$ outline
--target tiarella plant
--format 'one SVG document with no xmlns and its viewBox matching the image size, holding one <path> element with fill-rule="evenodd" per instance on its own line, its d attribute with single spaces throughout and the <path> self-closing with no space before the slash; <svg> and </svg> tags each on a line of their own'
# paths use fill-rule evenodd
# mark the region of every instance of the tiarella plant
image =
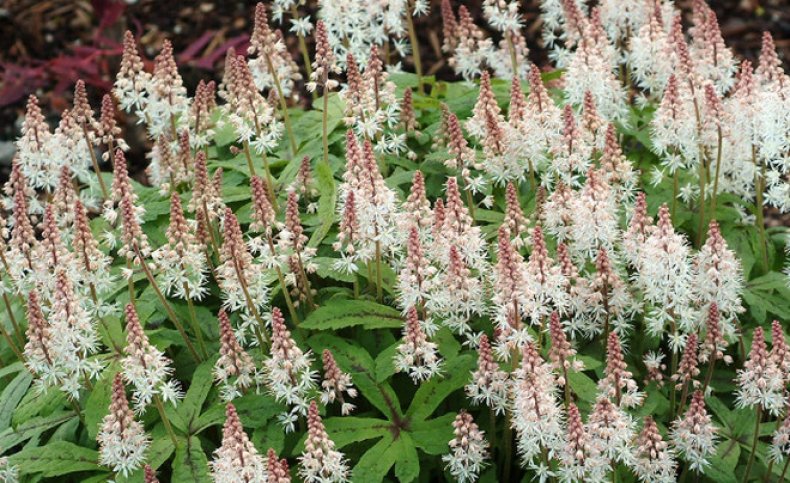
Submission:
<svg viewBox="0 0 790 483">
<path fill-rule="evenodd" d="M 757 61 L 739 60 L 725 44 L 714 11 L 702 0 L 692 2 L 691 27 L 684 33 L 679 8 L 665 0 L 542 0 L 540 24 L 555 70 L 531 64 L 524 33 L 530 27 L 517 2 L 484 0 L 480 12 L 442 0 L 443 43 L 447 63 L 463 81 L 441 82 L 423 71 L 416 27 L 429 5 L 423 0 L 381 2 L 277 0 L 257 6 L 247 51 L 227 50 L 219 81 L 200 81 L 191 98 L 167 39 L 153 62 L 144 59 L 134 34 L 126 32 L 118 77 L 96 112 L 84 82 L 76 82 L 73 103 L 53 131 L 34 96 L 30 96 L 0 214 L 0 336 L 0 481 L 234 482 L 521 481 L 559 482 L 784 481 L 790 465 L 790 356 L 785 333 L 790 315 L 786 228 L 766 228 L 765 215 L 790 212 L 790 83 L 768 32 Z M 145 173 L 131 157 L 115 110 L 126 112 L 146 128 L 149 153 Z M 289 35 L 301 54 L 291 58 Z"/>
</svg>

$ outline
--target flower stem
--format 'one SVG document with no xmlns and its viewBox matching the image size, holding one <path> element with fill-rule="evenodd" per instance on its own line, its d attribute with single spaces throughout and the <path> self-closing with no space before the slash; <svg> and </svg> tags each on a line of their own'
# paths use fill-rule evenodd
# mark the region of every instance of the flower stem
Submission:
<svg viewBox="0 0 790 483">
<path fill-rule="evenodd" d="M 307 299 L 308 304 L 313 311 L 317 307 L 313 299 L 310 282 L 305 269 L 302 261 L 301 254 L 297 252 L 297 259 L 301 277 L 302 277 L 305 287 L 305 292 Z"/>
<path fill-rule="evenodd" d="M 756 420 L 754 435 L 751 450 L 746 469 L 742 482 L 744 483 L 748 482 L 748 480 L 755 457 L 756 449 L 759 438 L 760 432 L 760 425 L 762 414 L 762 405 L 757 405 Z"/>
<path fill-rule="evenodd" d="M 675 218 L 676 210 L 678 194 L 679 190 L 679 169 L 676 168 L 673 175 L 673 194 L 671 206 L 671 215 L 674 220 Z"/>
<path fill-rule="evenodd" d="M 377 299 L 379 303 L 383 303 L 382 271 L 382 265 L 381 260 L 382 256 L 381 251 L 381 243 L 378 239 L 375 244 L 376 268 L 376 289 Z"/>
<path fill-rule="evenodd" d="M 323 159 L 323 161 L 329 166 L 329 158 L 328 135 L 328 97 L 329 93 L 326 88 L 326 74 L 325 76 L 323 94 L 322 130 Z"/>
<path fill-rule="evenodd" d="M 699 188 L 700 192 L 699 207 L 699 220 L 697 238 L 697 246 L 701 246 L 704 240 L 705 234 L 704 235 L 705 217 L 705 211 L 706 197 L 705 193 L 706 187 L 706 168 L 704 158 L 703 156 L 700 160 L 699 169 Z"/>
<path fill-rule="evenodd" d="M 23 333 L 11 308 L 11 303 L 6 293 L 3 293 L 2 297 L 11 323 L 14 330 L 17 341 L 24 345 L 25 339 Z"/>
<path fill-rule="evenodd" d="M 416 75 L 417 77 L 417 90 L 420 95 L 424 95 L 425 91 L 424 92 L 422 73 L 422 68 L 419 43 L 415 28 L 413 21 L 413 8 L 411 0 L 406 13 L 407 26 L 412 50 L 412 57 Z"/>
<path fill-rule="evenodd" d="M 101 175 L 101 171 L 88 133 L 87 126 L 83 123 L 81 127 L 88 149 L 93 167 L 97 177 L 102 194 L 103 199 L 109 199 L 107 188 L 103 180 Z"/>
<path fill-rule="evenodd" d="M 197 338 L 199 346 L 203 355 L 203 357 L 208 358 L 208 352 L 200 325 L 197 319 L 196 311 L 191 297 L 189 288 L 187 282 L 182 283 L 183 288 L 188 307 L 190 318 L 190 322 L 193 330 Z"/>
<path fill-rule="evenodd" d="M 20 361 L 24 362 L 25 359 L 19 348 L 18 348 L 8 332 L 2 323 L 0 323 L 0 332 L 14 353 Z"/>
<path fill-rule="evenodd" d="M 234 258 L 233 262 L 236 273 L 244 295 L 246 304 L 256 320 L 259 326 L 259 331 L 255 332 L 262 350 L 268 342 L 264 334 L 265 324 L 257 308 L 254 304 L 249 292 L 245 277 L 237 261 Z"/>
<path fill-rule="evenodd" d="M 517 77 L 519 72 L 518 68 L 518 64 L 516 52 L 512 34 L 509 32 L 505 32 L 504 36 L 506 39 L 511 61 L 511 67 L 513 71 L 513 77 Z"/>
<path fill-rule="evenodd" d="M 282 271 L 279 266 L 275 266 L 276 271 L 280 285 L 282 291 L 288 308 L 293 321 L 296 326 L 300 325 L 300 320 L 297 313 L 284 278 Z M 273 256 L 276 253 L 272 236 L 269 232 L 267 235 L 267 240 L 270 251 Z"/>
<path fill-rule="evenodd" d="M 763 197 L 765 170 L 765 165 L 760 166 L 757 156 L 756 146 L 752 145 L 752 158 L 756 169 L 755 180 L 755 204 L 754 209 L 756 217 L 755 223 L 760 239 L 760 248 L 764 269 L 767 271 L 769 267 L 767 252 L 767 239 L 765 231 L 764 215 L 763 210 Z"/>
<path fill-rule="evenodd" d="M 710 216 L 713 220 L 716 218 L 717 198 L 721 163 L 722 159 L 723 139 L 722 129 L 719 125 L 717 132 L 717 152 L 715 173 L 713 189 L 711 200 L 711 207 Z"/>
<path fill-rule="evenodd" d="M 266 63 L 275 85 L 281 110 L 283 115 L 283 119 L 289 139 L 291 151 L 291 155 L 295 155 L 297 151 L 297 147 L 296 140 L 294 136 L 292 128 L 285 98 L 278 75 L 268 52 L 265 56 Z"/>
<path fill-rule="evenodd" d="M 183 326 L 165 297 L 158 286 L 152 273 L 140 251 L 138 246 L 135 244 L 134 248 L 146 276 L 168 315 L 171 320 L 184 340 L 188 349 L 192 356 L 198 364 L 202 362 L 202 359 L 191 342 Z"/>
<path fill-rule="evenodd" d="M 312 66 L 310 61 L 310 57 L 308 52 L 306 42 L 304 37 L 301 33 L 297 33 L 298 40 L 299 42 L 299 46 L 305 66 L 305 70 L 307 75 L 307 79 L 311 78 L 312 72 Z M 299 18 L 299 13 L 295 2 L 291 6 L 290 12 L 293 19 L 295 20 Z"/>
<path fill-rule="evenodd" d="M 98 315 L 99 308 L 99 304 L 98 295 L 93 282 L 89 282 L 89 287 L 92 299 L 96 307 L 97 313 L 97 318 L 100 324 L 104 329 L 107 333 L 107 336 L 111 343 L 116 353 L 121 354 L 122 350 L 113 338 L 110 332 L 106 322 L 103 317 Z"/>
<path fill-rule="evenodd" d="M 248 141 L 244 141 L 243 148 L 248 167 L 251 176 L 255 176 L 256 173 L 252 159 Z M 271 185 L 270 187 L 269 186 L 271 192 Z"/>
<path fill-rule="evenodd" d="M 787 461 L 786 461 L 781 474 L 780 479 L 780 483 L 782 483 L 785 481 L 785 477 L 788 470 L 788 467 L 790 467 L 790 458 L 786 458 Z"/>
<path fill-rule="evenodd" d="M 165 409 L 159 395 L 154 395 L 154 401 L 160 416 L 167 432 L 173 442 L 174 446 L 178 448 L 178 441 L 176 436 L 174 432 L 170 421 L 165 412 Z"/>
<path fill-rule="evenodd" d="M 702 393 L 705 394 L 710 384 L 714 370 L 715 365 L 716 361 L 715 354 L 710 354 L 710 360 L 707 372 L 704 383 L 702 389 Z"/>
</svg>

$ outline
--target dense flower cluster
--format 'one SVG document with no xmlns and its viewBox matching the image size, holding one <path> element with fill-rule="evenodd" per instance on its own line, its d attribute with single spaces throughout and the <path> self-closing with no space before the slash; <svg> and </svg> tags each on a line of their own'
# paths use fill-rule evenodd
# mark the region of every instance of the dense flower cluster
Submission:
<svg viewBox="0 0 790 483">
<path fill-rule="evenodd" d="M 767 318 L 789 314 L 780 237 L 765 232 L 764 207 L 790 211 L 790 85 L 770 34 L 765 34 L 756 68 L 726 47 L 715 13 L 703 0 L 692 1 L 691 27 L 684 33 L 680 9 L 670 1 L 541 0 L 543 36 L 561 79 L 550 86 L 530 59 L 524 35 L 528 17 L 513 0 L 483 0 L 479 27 L 469 7 L 442 0 L 443 44 L 449 66 L 468 82 L 448 84 L 423 77 L 415 22 L 429 9 L 426 1 L 360 2 L 275 0 L 272 5 L 257 4 L 247 50 L 226 49 L 221 82 L 201 81 L 191 97 L 168 39 L 149 63 L 127 31 L 119 73 L 96 118 L 85 82 L 76 82 L 73 104 L 52 131 L 35 96 L 29 98 L 0 214 L 1 375 L 11 381 L 2 392 L 0 419 L 12 424 L 0 449 L 20 451 L 0 460 L 0 481 L 62 474 L 29 461 L 31 451 L 77 446 L 88 434 L 96 436 L 101 476 L 158 481 L 156 475 L 208 475 L 216 482 L 290 482 L 292 473 L 308 483 L 432 479 L 445 475 L 463 483 L 484 479 L 577 482 L 621 481 L 670 482 L 687 473 L 723 472 L 720 439 L 736 449 L 737 476 L 779 475 L 790 458 L 790 355 L 783 323 Z M 145 126 L 150 150 L 147 169 L 138 176 L 116 117 L 115 103 Z M 284 25 L 287 17 L 304 59 L 291 59 L 290 42 L 270 21 Z M 743 444 L 740 417 L 755 412 L 752 446 Z M 393 57 L 414 65 L 417 76 L 404 75 Z M 296 109 L 296 102 L 316 104 L 316 112 Z M 206 430 L 223 424 L 221 439 Z M 39 418 L 17 424 L 18 414 Z"/>
</svg>

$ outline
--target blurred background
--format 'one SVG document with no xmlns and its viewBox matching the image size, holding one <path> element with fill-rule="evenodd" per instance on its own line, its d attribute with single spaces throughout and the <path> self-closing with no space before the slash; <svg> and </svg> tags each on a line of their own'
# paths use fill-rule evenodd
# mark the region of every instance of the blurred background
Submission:
<svg viewBox="0 0 790 483">
<path fill-rule="evenodd" d="M 102 95 L 111 88 L 120 59 L 122 34 L 128 29 L 134 33 L 148 62 L 154 58 L 165 38 L 172 40 L 181 75 L 191 95 L 200 79 L 220 79 L 226 49 L 234 46 L 239 52 L 246 48 L 252 24 L 255 2 L 226 0 L 206 1 L 165 1 L 143 0 L 130 2 L 115 0 L 2 0 L 0 4 L 0 181 L 6 179 L 14 152 L 14 141 L 19 132 L 27 95 L 36 94 L 45 113 L 54 127 L 62 110 L 71 106 L 72 88 L 77 79 L 86 81 L 93 106 L 97 110 Z M 759 52 L 761 32 L 768 29 L 774 37 L 777 48 L 786 65 L 790 54 L 790 0 L 709 0 L 709 4 L 717 13 L 725 40 L 740 57 L 755 60 Z M 432 0 L 430 13 L 416 20 L 425 72 L 444 80 L 454 80 L 455 76 L 441 55 L 442 25 L 439 0 Z M 527 29 L 525 33 L 531 60 L 543 68 L 549 68 L 546 55 L 539 38 L 541 27 L 537 0 L 527 0 L 521 3 Z M 144 131 L 131 118 L 122 118 L 118 121 L 131 148 L 127 158 L 138 175 L 144 164 L 146 148 Z M 302 63 L 295 35 L 285 35 L 295 61 Z M 481 0 L 463 0 L 473 15 L 481 16 Z M 317 7 L 316 0 L 310 0 L 299 9 L 315 18 Z M 676 3 L 690 18 L 691 0 L 681 0 Z M 302 103 L 309 103 L 309 96 L 302 96 Z M 483 27 L 486 23 L 481 17 L 477 24 Z M 455 9 L 461 2 L 452 0 Z M 412 70 L 407 58 L 405 68 Z"/>
</svg>

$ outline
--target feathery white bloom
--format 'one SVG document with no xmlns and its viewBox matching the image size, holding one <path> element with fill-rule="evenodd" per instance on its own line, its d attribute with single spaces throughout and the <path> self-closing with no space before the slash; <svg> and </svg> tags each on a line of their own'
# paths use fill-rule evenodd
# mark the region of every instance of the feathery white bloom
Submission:
<svg viewBox="0 0 790 483">
<path fill-rule="evenodd" d="M 312 356 L 310 352 L 304 353 L 293 340 L 285 325 L 285 321 L 279 307 L 272 308 L 271 321 L 272 334 L 271 341 L 270 355 L 264 362 L 264 379 L 267 387 L 275 399 L 293 407 L 293 410 L 303 415 L 307 413 L 309 393 L 316 388 L 316 372 L 311 369 L 312 361 Z"/>
<path fill-rule="evenodd" d="M 308 432 L 304 451 L 299 458 L 300 465 L 299 476 L 307 483 L 340 483 L 348 481 L 349 474 L 348 463 L 342 452 L 335 450 L 335 444 L 328 436 L 321 418 L 315 401 L 311 401 L 307 415 Z"/>
<path fill-rule="evenodd" d="M 562 413 L 557 399 L 558 389 L 551 365 L 542 359 L 535 346 L 531 341 L 525 347 L 522 353 L 521 367 L 514 372 L 514 380 L 511 386 L 512 414 L 511 426 L 516 430 L 518 449 L 524 463 L 530 465 L 535 464 L 535 459 L 547 450 L 549 458 L 560 452 L 563 445 Z"/>
<path fill-rule="evenodd" d="M 124 476 L 141 467 L 145 459 L 145 454 L 150 444 L 150 440 L 142 424 L 134 419 L 134 415 L 129 407 L 121 374 L 115 376 L 109 413 L 104 417 L 101 428 L 97 436 L 99 447 L 99 462 Z"/>
<path fill-rule="evenodd" d="M 123 374 L 125 380 L 134 386 L 133 399 L 135 406 L 135 413 L 142 414 L 153 399 L 158 397 L 167 402 L 177 403 L 183 396 L 179 382 L 170 378 L 173 372 L 172 363 L 164 354 L 155 347 L 151 345 L 141 325 L 134 306 L 130 303 L 126 305 L 127 335 L 127 345 L 125 349 L 126 357 L 122 360 Z"/>
<path fill-rule="evenodd" d="M 214 451 L 214 459 L 210 462 L 211 476 L 215 483 L 231 483 L 248 482 L 263 483 L 267 481 L 266 462 L 263 457 L 259 454 L 244 430 L 233 403 L 228 403 L 226 410 L 226 418 L 223 428 L 222 445 Z"/>
<path fill-rule="evenodd" d="M 639 250 L 636 264 L 638 272 L 635 277 L 635 281 L 642 290 L 645 301 L 650 304 L 646 318 L 648 332 L 654 335 L 660 335 L 664 333 L 667 324 L 673 321 L 689 331 L 693 327 L 685 314 L 688 308 L 691 291 L 692 273 L 689 257 L 690 250 L 687 242 L 681 234 L 676 233 L 672 225 L 668 207 L 665 203 L 659 210 L 656 228 L 645 241 Z"/>
<path fill-rule="evenodd" d="M 450 473 L 459 483 L 476 482 L 482 469 L 485 465 L 488 454 L 488 443 L 484 438 L 484 433 L 480 430 L 470 414 L 462 410 L 457 416 L 453 423 L 455 437 L 449 443 L 451 453 L 442 456 L 442 460 L 446 463 L 446 467 Z"/>
<path fill-rule="evenodd" d="M 695 391 L 688 409 L 682 417 L 673 422 L 671 434 L 672 443 L 680 455 L 689 463 L 692 470 L 702 473 L 710 463 L 709 459 L 715 452 L 716 433 L 717 429 L 711 422 L 711 418 L 705 407 L 704 396 L 701 391 Z"/>
<path fill-rule="evenodd" d="M 737 407 L 752 407 L 758 405 L 766 411 L 775 416 L 786 408 L 785 395 L 785 383 L 783 375 L 773 358 L 769 357 L 766 347 L 763 329 L 759 326 L 754 330 L 752 346 L 749 355 L 749 359 L 745 361 L 743 369 L 737 371 L 736 382 L 738 386 L 736 401 Z"/>
<path fill-rule="evenodd" d="M 429 341 L 426 332 L 423 328 L 415 307 L 411 307 L 406 314 L 406 320 L 403 332 L 403 338 L 394 357 L 394 364 L 397 371 L 406 373 L 417 383 L 426 380 L 440 373 L 443 361 L 439 355 L 436 344 Z"/>
</svg>

